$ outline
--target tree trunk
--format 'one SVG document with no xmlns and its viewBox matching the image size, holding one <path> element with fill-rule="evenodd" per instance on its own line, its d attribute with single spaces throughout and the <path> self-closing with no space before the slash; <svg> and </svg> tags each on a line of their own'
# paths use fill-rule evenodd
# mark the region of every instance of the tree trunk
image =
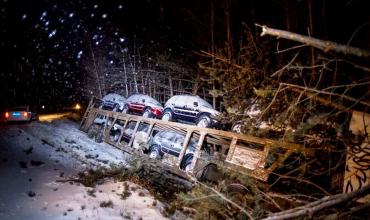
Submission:
<svg viewBox="0 0 370 220">
<path fill-rule="evenodd" d="M 99 92 L 99 98 L 102 98 L 103 96 L 101 85 L 99 74 L 97 68 L 96 61 L 92 46 L 91 41 L 90 39 L 89 41 L 90 51 L 92 56 L 94 67 L 94 71 L 95 75 L 98 88 Z"/>
<path fill-rule="evenodd" d="M 309 0 L 307 1 L 308 5 L 308 12 L 309 30 L 309 36 L 313 36 L 314 35 L 313 24 L 313 19 L 312 4 L 312 0 Z M 315 60 L 314 49 L 315 48 L 311 47 L 311 66 L 315 66 Z M 316 72 L 315 68 L 312 68 L 312 73 L 311 77 L 314 81 Z"/>
<path fill-rule="evenodd" d="M 122 60 L 123 60 L 124 76 L 125 88 L 125 92 L 126 98 L 127 98 L 129 94 L 128 87 L 128 82 L 127 73 L 125 60 L 123 55 Z"/>
<path fill-rule="evenodd" d="M 231 27 L 230 10 L 230 0 L 225 0 L 225 14 L 227 37 L 227 43 L 226 41 L 227 48 L 227 52 L 228 60 L 231 61 L 233 52 L 233 47 L 231 31 Z"/>
</svg>

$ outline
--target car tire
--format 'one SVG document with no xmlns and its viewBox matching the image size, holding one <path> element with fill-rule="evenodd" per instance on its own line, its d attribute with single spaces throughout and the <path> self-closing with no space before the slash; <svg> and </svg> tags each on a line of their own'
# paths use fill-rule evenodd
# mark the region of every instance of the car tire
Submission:
<svg viewBox="0 0 370 220">
<path fill-rule="evenodd" d="M 162 120 L 165 121 L 172 121 L 172 112 L 170 110 L 166 110 L 168 111 L 165 111 L 162 117 Z"/>
<path fill-rule="evenodd" d="M 93 139 L 95 135 L 94 128 L 93 124 L 92 126 L 89 127 L 87 131 L 87 134 L 88 138 Z"/>
<path fill-rule="evenodd" d="M 231 131 L 237 133 L 242 133 L 242 132 L 244 129 L 244 124 L 241 122 L 237 122 L 233 124 L 231 128 Z"/>
<path fill-rule="evenodd" d="M 117 104 L 115 104 L 112 111 L 114 112 L 118 112 L 119 110 L 119 105 Z"/>
<path fill-rule="evenodd" d="M 210 163 L 205 166 L 204 167 L 200 173 L 198 174 L 197 179 L 200 181 L 214 182 L 215 183 L 219 181 L 222 177 L 222 174 L 218 168 L 216 164 Z"/>
<path fill-rule="evenodd" d="M 150 150 L 149 154 L 149 158 L 154 159 L 159 159 L 160 157 L 159 148 L 157 146 L 153 146 Z"/>
<path fill-rule="evenodd" d="M 103 137 L 103 132 L 101 131 L 97 133 L 95 137 L 95 142 L 98 143 L 102 143 L 104 138 Z"/>
<path fill-rule="evenodd" d="M 125 104 L 122 110 L 122 113 L 127 114 L 128 114 L 128 110 L 129 111 L 127 104 L 126 106 Z"/>
<path fill-rule="evenodd" d="M 184 156 L 182 162 L 180 164 L 180 169 L 185 170 L 187 172 L 191 169 L 191 165 L 193 157 L 193 155 L 192 154 L 188 154 Z"/>
<path fill-rule="evenodd" d="M 197 125 L 199 127 L 207 128 L 210 127 L 211 124 L 211 120 L 209 116 L 205 115 L 201 115 L 198 120 Z"/>
<path fill-rule="evenodd" d="M 142 116 L 145 118 L 152 118 L 151 109 L 150 108 L 146 108 L 144 111 Z"/>
<path fill-rule="evenodd" d="M 117 142 L 119 140 L 120 134 L 121 133 L 116 133 L 114 136 L 113 140 L 115 141 L 113 142 Z"/>
</svg>

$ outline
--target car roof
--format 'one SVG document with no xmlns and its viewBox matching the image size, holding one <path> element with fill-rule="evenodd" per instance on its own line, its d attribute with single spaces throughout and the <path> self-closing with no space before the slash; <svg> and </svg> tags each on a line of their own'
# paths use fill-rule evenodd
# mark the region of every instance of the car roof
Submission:
<svg viewBox="0 0 370 220">
<path fill-rule="evenodd" d="M 127 99 L 125 97 L 115 93 L 110 93 L 106 95 L 103 97 L 103 100 L 111 99 L 115 98 L 117 100 L 123 100 L 123 101 Z"/>
<path fill-rule="evenodd" d="M 145 94 L 134 94 L 130 96 L 130 98 L 129 96 L 127 100 L 130 100 L 134 98 L 143 98 L 147 100 L 145 101 L 151 102 L 153 103 L 161 106 L 161 105 L 157 100 L 150 96 Z"/>
<path fill-rule="evenodd" d="M 176 95 L 170 98 L 166 103 L 166 106 L 168 103 L 175 102 L 187 102 L 186 99 L 190 99 L 195 98 L 199 105 L 202 105 L 208 108 L 213 108 L 211 104 L 208 103 L 208 102 L 197 95 L 192 95 L 185 94 L 181 95 Z M 191 102 L 193 101 L 192 99 Z"/>
</svg>

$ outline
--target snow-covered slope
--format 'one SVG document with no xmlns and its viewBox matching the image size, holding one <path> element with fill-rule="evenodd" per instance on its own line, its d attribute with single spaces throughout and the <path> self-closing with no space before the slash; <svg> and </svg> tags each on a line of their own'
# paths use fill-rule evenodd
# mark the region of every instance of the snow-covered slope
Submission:
<svg viewBox="0 0 370 220">
<path fill-rule="evenodd" d="M 86 134 L 78 131 L 78 124 L 66 119 L 50 122 L 34 122 L 30 124 L 8 125 L 0 125 L 0 219 L 75 219 L 123 219 L 127 218 L 134 219 L 165 219 L 161 213 L 164 205 L 152 197 L 147 190 L 130 182 L 125 183 L 107 181 L 94 188 L 85 187 L 77 183 L 63 181 L 76 175 L 79 171 L 100 166 L 119 165 L 124 165 L 124 157 L 123 152 L 105 143 L 98 144 L 87 138 Z M 128 189 L 132 193 L 126 198 L 122 198 L 122 193 Z"/>
</svg>

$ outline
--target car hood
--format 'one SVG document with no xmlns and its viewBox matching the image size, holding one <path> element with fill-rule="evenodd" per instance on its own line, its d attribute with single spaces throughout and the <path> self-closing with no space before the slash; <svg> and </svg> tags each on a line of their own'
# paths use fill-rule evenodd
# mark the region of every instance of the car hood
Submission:
<svg viewBox="0 0 370 220">
<path fill-rule="evenodd" d="M 159 105 L 152 103 L 146 103 L 146 105 L 152 108 L 156 108 L 162 110 L 163 110 L 163 107 L 160 105 Z"/>
<path fill-rule="evenodd" d="M 202 106 L 200 106 L 199 109 L 200 112 L 205 112 L 209 113 L 213 116 L 217 116 L 221 114 L 220 112 L 214 109 Z"/>
</svg>

